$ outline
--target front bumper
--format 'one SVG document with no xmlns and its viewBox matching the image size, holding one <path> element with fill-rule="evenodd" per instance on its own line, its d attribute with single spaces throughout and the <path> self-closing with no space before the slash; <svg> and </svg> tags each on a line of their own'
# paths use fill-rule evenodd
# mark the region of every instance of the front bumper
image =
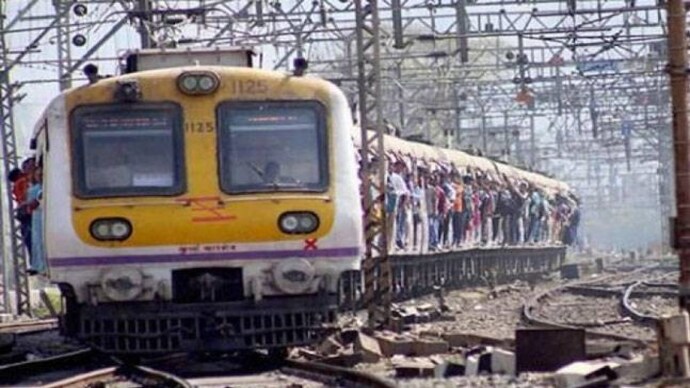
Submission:
<svg viewBox="0 0 690 388">
<path fill-rule="evenodd" d="M 66 333 L 105 352 L 123 354 L 150 354 L 182 351 L 186 352 L 231 351 L 247 349 L 286 347 L 307 345 L 320 340 L 332 330 L 336 319 L 337 299 L 335 295 L 318 294 L 265 299 L 258 302 L 246 301 L 211 303 L 187 303 L 183 304 L 156 302 L 138 302 L 103 304 L 95 306 L 80 305 L 66 315 L 73 324 L 67 325 L 72 331 Z"/>
</svg>

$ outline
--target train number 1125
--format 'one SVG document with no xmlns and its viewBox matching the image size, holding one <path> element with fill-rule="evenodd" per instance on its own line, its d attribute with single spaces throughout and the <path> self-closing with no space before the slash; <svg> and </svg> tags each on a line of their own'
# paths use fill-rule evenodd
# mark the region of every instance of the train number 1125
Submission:
<svg viewBox="0 0 690 388">
<path fill-rule="evenodd" d="M 262 94 L 267 93 L 269 89 L 266 81 L 260 80 L 232 80 L 230 83 L 231 90 L 233 94 Z"/>
</svg>

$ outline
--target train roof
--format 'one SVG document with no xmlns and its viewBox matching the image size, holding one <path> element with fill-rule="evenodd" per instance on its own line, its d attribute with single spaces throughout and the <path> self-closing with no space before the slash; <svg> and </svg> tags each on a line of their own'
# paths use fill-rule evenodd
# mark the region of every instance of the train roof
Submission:
<svg viewBox="0 0 690 388">
<path fill-rule="evenodd" d="M 390 135 L 384 135 L 384 145 L 387 156 L 401 158 L 410 157 L 423 160 L 427 163 L 435 163 L 441 168 L 449 168 L 453 166 L 458 169 L 468 169 L 479 171 L 490 176 L 495 180 L 504 175 L 516 181 L 525 181 L 545 191 L 548 195 L 553 196 L 557 194 L 567 195 L 572 193 L 571 188 L 564 182 L 536 173 L 521 169 L 511 165 L 494 161 L 488 158 L 472 155 L 462 151 L 429 145 L 406 140 Z M 356 146 L 361 146 L 361 136 L 359 127 L 355 126 L 352 135 Z"/>
</svg>

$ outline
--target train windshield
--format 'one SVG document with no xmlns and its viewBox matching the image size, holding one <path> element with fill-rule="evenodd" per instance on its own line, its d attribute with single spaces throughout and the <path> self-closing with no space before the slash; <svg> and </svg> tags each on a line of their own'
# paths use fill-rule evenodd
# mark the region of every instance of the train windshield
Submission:
<svg viewBox="0 0 690 388">
<path fill-rule="evenodd" d="M 219 143 L 221 183 L 224 191 L 233 193 L 242 192 L 271 191 L 325 191 L 328 181 L 325 110 L 322 105 L 316 102 L 302 101 L 292 102 L 228 102 L 220 105 L 218 114 L 220 132 Z"/>
<path fill-rule="evenodd" d="M 182 154 L 182 140 L 181 111 L 178 106 L 170 104 L 145 104 L 141 105 L 119 104 L 115 105 L 80 107 L 75 111 L 72 118 L 72 130 L 74 146 L 75 188 L 78 196 L 85 197 L 129 196 L 146 195 L 172 195 L 179 194 L 184 190 Z"/>
</svg>

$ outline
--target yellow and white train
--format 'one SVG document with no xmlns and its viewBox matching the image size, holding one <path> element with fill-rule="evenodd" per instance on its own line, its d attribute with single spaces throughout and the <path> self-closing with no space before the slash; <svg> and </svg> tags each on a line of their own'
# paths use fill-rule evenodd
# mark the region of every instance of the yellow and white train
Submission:
<svg viewBox="0 0 690 388">
<path fill-rule="evenodd" d="M 102 79 L 64 92 L 51 101 L 36 126 L 33 141 L 38 162 L 43 168 L 44 247 L 50 280 L 60 287 L 66 307 L 61 324 L 64 333 L 107 352 L 134 354 L 186 351 L 225 351 L 262 348 L 277 350 L 318 341 L 335 321 L 341 274 L 360 269 L 363 238 L 355 144 L 360 143 L 346 98 L 336 86 L 323 80 L 249 68 L 222 60 L 216 52 L 182 53 L 181 57 L 136 54 L 123 75 Z M 570 191 L 564 183 L 467 154 L 386 137 L 387 151 L 421 159 L 505 174 L 552 192 Z M 188 66 L 190 59 L 206 58 L 205 65 Z"/>
<path fill-rule="evenodd" d="M 59 286 L 66 302 L 63 331 L 108 352 L 136 354 L 188 350 L 219 351 L 255 348 L 281 349 L 316 341 L 335 319 L 339 275 L 360 268 L 363 235 L 354 146 L 350 136 L 352 120 L 347 100 L 338 88 L 323 80 L 249 68 L 218 66 L 187 66 L 127 73 L 66 91 L 50 102 L 33 133 L 37 159 L 44 169 L 45 248 L 50 280 Z"/>
</svg>

